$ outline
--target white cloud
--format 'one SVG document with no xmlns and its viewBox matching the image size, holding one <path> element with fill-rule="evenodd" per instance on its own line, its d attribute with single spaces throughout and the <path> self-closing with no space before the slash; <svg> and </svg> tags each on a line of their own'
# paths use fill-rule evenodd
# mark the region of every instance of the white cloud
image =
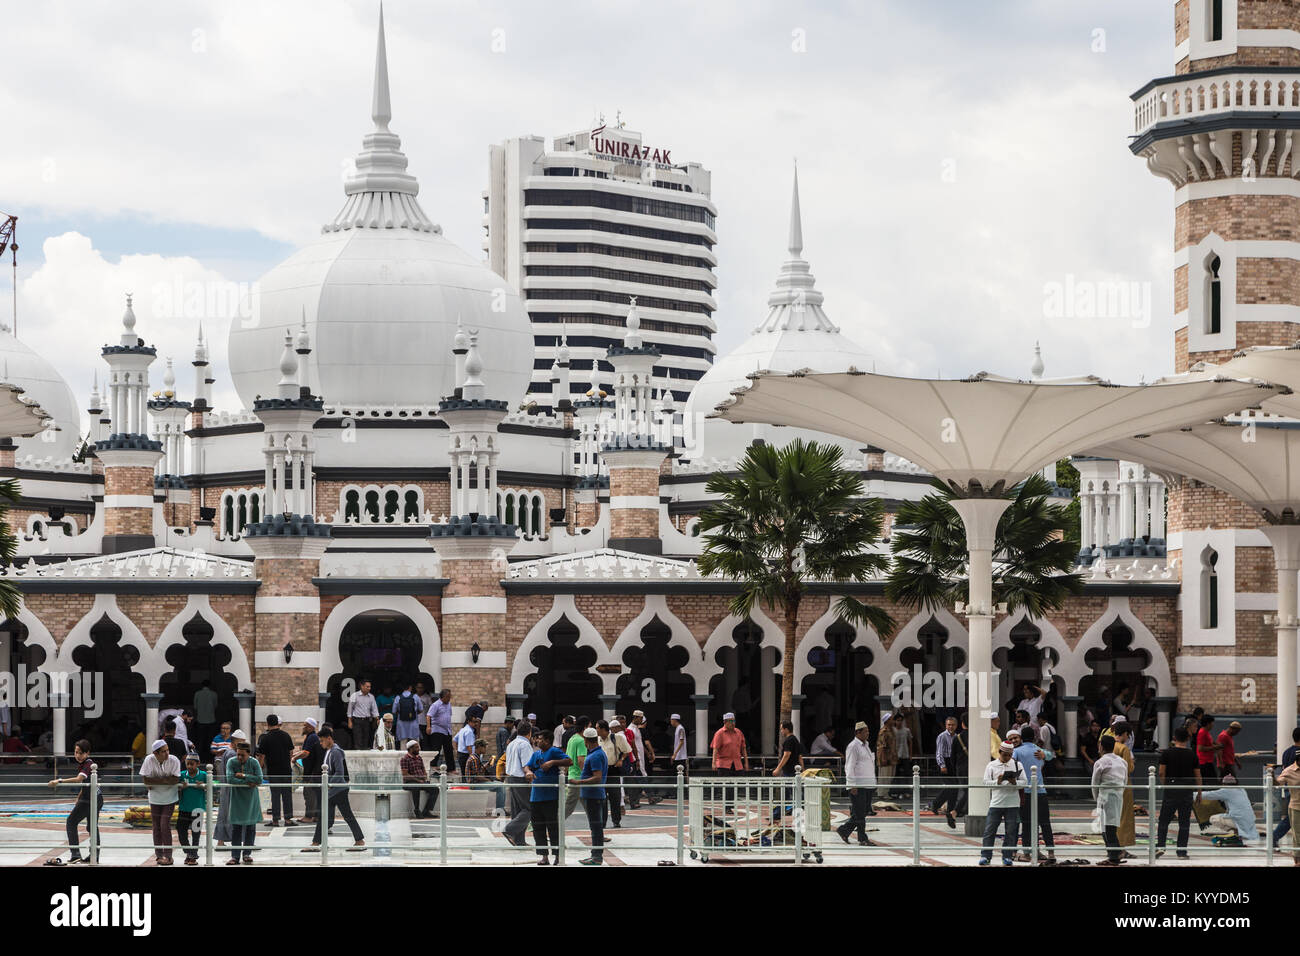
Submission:
<svg viewBox="0 0 1300 956">
<path fill-rule="evenodd" d="M 56 366 L 67 380 L 84 412 L 95 371 L 104 390 L 106 364 L 98 352 L 104 344 L 117 344 L 124 328 L 121 323 L 127 293 L 133 293 L 137 335 L 158 349 L 158 360 L 151 369 L 151 386 L 160 390 L 167 358 L 172 357 L 181 399 L 192 400 L 194 376 L 191 364 L 199 323 L 203 322 L 212 358 L 219 372 L 215 405 L 220 408 L 237 407 L 233 391 L 225 374 L 226 324 L 242 308 L 237 285 L 192 258 L 155 255 L 125 255 L 117 262 L 107 261 L 89 237 L 73 231 L 44 241 L 41 264 L 30 277 L 19 282 L 19 332 L 22 340 Z"/>
</svg>

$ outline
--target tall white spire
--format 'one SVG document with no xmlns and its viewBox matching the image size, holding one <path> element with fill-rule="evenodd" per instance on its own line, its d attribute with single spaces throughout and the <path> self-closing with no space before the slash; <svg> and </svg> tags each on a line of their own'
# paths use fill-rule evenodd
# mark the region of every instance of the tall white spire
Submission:
<svg viewBox="0 0 1300 956">
<path fill-rule="evenodd" d="M 1035 341 L 1034 353 L 1035 357 L 1031 366 L 1031 376 L 1035 379 L 1041 379 L 1044 373 L 1045 367 L 1042 357 L 1040 343 Z"/>
<path fill-rule="evenodd" d="M 323 226 L 322 232 L 334 232 L 357 228 L 398 228 L 440 234 L 442 229 L 429 219 L 416 200 L 419 190 L 418 180 L 407 171 L 407 158 L 401 150 L 401 139 L 390 130 L 391 104 L 383 13 L 381 5 L 379 19 L 371 114 L 375 128 L 363 137 L 363 146 L 355 161 L 356 171 L 345 182 L 345 205 L 332 221 Z"/>
<path fill-rule="evenodd" d="M 624 338 L 624 345 L 628 348 L 639 348 L 643 342 L 639 333 L 640 325 L 640 320 L 636 304 L 636 296 L 631 296 L 629 307 L 626 318 L 626 332 Z"/>
<path fill-rule="evenodd" d="M 389 88 L 383 8 L 382 1 L 379 6 L 379 19 L 372 108 L 372 118 L 378 131 L 388 131 L 388 125 L 391 120 L 391 106 Z"/>
<path fill-rule="evenodd" d="M 789 231 L 788 250 L 793 258 L 799 258 L 802 252 L 803 244 L 800 203 L 798 183 L 797 160 L 794 169 Z"/>
<path fill-rule="evenodd" d="M 802 257 L 803 239 L 798 179 L 796 165 L 793 179 L 789 230 L 787 246 L 789 257 L 781 268 L 773 291 L 768 298 L 769 314 L 754 330 L 755 334 L 788 331 L 816 331 L 839 332 L 822 309 L 823 295 L 817 288 L 808 264 Z"/>
</svg>

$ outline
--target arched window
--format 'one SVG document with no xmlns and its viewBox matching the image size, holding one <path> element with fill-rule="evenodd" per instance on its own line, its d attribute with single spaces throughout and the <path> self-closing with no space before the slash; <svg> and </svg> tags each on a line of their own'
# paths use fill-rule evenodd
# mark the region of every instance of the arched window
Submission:
<svg viewBox="0 0 1300 956">
<path fill-rule="evenodd" d="M 407 490 L 405 493 L 405 504 L 403 512 L 403 518 L 404 522 L 417 522 L 420 516 L 419 501 L 419 493 L 414 490 Z"/>
<path fill-rule="evenodd" d="M 1209 0 L 1209 12 L 1207 27 L 1207 38 L 1210 42 L 1223 40 L 1223 0 Z"/>
<path fill-rule="evenodd" d="M 257 493 L 253 493 L 250 497 L 250 523 L 258 523 L 260 520 L 260 497 Z"/>
<path fill-rule="evenodd" d="M 1201 559 L 1202 566 L 1201 575 L 1201 594 L 1202 629 L 1214 629 L 1218 628 L 1219 606 L 1219 580 L 1217 569 L 1218 553 L 1213 549 L 1208 547 L 1202 552 Z"/>
<path fill-rule="evenodd" d="M 378 523 L 379 513 L 379 495 L 377 491 L 367 491 L 365 495 L 365 512 L 367 521 L 374 523 Z"/>
<path fill-rule="evenodd" d="M 532 533 L 539 534 L 543 532 L 542 511 L 542 500 L 541 496 L 533 496 L 530 526 Z"/>
<path fill-rule="evenodd" d="M 360 518 L 360 509 L 359 505 L 360 495 L 359 491 L 355 490 L 349 490 L 346 494 L 344 508 L 344 522 L 351 521 L 359 522 Z"/>
<path fill-rule="evenodd" d="M 505 504 L 504 523 L 509 524 L 515 524 L 515 496 L 512 494 L 507 494 L 505 498 Z"/>
<path fill-rule="evenodd" d="M 1207 284 L 1205 330 L 1207 334 L 1219 334 L 1222 329 L 1222 285 L 1219 273 L 1221 261 L 1217 255 L 1212 254 L 1206 265 L 1206 280 Z"/>
<path fill-rule="evenodd" d="M 234 522 L 233 497 L 227 494 L 223 499 L 223 513 L 222 528 L 223 536 L 230 537 L 236 533 Z"/>
<path fill-rule="evenodd" d="M 385 523 L 394 523 L 399 507 L 399 493 L 395 490 L 388 490 L 385 494 L 385 498 L 384 519 Z"/>
<path fill-rule="evenodd" d="M 241 535 L 247 524 L 248 517 L 247 506 L 247 496 L 241 493 L 238 498 L 238 525 L 237 530 Z"/>
</svg>

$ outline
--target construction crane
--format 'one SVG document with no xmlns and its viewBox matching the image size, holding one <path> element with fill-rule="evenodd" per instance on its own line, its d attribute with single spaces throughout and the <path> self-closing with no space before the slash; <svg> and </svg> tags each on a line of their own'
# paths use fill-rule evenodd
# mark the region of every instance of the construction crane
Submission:
<svg viewBox="0 0 1300 956">
<path fill-rule="evenodd" d="M 0 258 L 8 248 L 12 257 L 13 313 L 12 332 L 16 339 L 17 333 L 17 297 L 16 271 L 17 261 L 16 256 L 18 249 L 16 238 L 16 230 L 17 216 L 0 213 Z"/>
</svg>

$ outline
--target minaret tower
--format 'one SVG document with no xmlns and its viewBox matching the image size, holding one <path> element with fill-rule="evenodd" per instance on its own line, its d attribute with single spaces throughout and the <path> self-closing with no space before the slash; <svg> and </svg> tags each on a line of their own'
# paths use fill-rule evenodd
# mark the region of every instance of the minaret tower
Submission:
<svg viewBox="0 0 1300 956">
<path fill-rule="evenodd" d="M 103 346 L 102 355 L 109 366 L 108 403 L 111 433 L 96 443 L 95 452 L 105 468 L 104 487 L 105 531 L 102 548 L 108 554 L 155 547 L 153 516 L 155 467 L 162 456 L 162 443 L 148 438 L 147 405 L 149 394 L 149 368 L 156 356 L 156 348 L 145 345 L 135 332 L 136 321 L 131 296 L 127 295 L 126 308 L 122 319 L 123 331 L 118 344 Z"/>
<path fill-rule="evenodd" d="M 162 495 L 164 502 L 164 518 L 169 527 L 190 527 L 190 496 L 183 477 L 186 473 L 185 453 L 186 423 L 191 408 L 191 404 L 177 399 L 175 374 L 172 361 L 169 357 L 165 368 L 162 391 L 151 397 L 148 403 L 148 410 L 154 422 L 154 437 L 162 446 L 163 456 L 158 465 L 155 480 L 155 496 Z"/>
<path fill-rule="evenodd" d="M 1295 224 L 1300 221 L 1300 8 L 1287 0 L 1177 0 L 1175 7 L 1175 75 L 1151 81 L 1134 94 L 1134 129 L 1130 149 L 1174 187 L 1174 342 L 1176 371 L 1182 372 L 1199 362 L 1217 363 L 1248 346 L 1293 344 L 1300 335 L 1300 243 Z M 1248 675 L 1258 683 L 1256 702 L 1244 701 L 1241 679 L 1223 677 L 1224 653 L 1248 660 L 1271 658 L 1276 652 L 1274 632 L 1265 622 L 1267 597 L 1276 591 L 1272 550 L 1260 531 L 1266 520 L 1246 505 L 1200 482 L 1179 477 L 1168 485 L 1167 555 L 1181 560 L 1182 579 L 1179 693 L 1183 701 L 1194 701 L 1212 712 L 1264 712 L 1273 696 L 1268 674 Z M 1155 498 L 1148 507 L 1153 532 L 1159 523 Z M 1218 655 L 1214 661 L 1198 661 L 1202 655 Z"/>
<path fill-rule="evenodd" d="M 610 502 L 610 547 L 649 554 L 661 554 L 659 482 L 660 471 L 672 449 L 659 440 L 652 405 L 652 378 L 654 365 L 661 355 L 656 347 L 644 344 L 639 333 L 640 320 L 634 296 L 628 311 L 623 345 L 609 347 L 606 360 L 614 367 L 614 417 L 612 438 L 602 446 L 601 452 L 609 471 Z"/>
</svg>

